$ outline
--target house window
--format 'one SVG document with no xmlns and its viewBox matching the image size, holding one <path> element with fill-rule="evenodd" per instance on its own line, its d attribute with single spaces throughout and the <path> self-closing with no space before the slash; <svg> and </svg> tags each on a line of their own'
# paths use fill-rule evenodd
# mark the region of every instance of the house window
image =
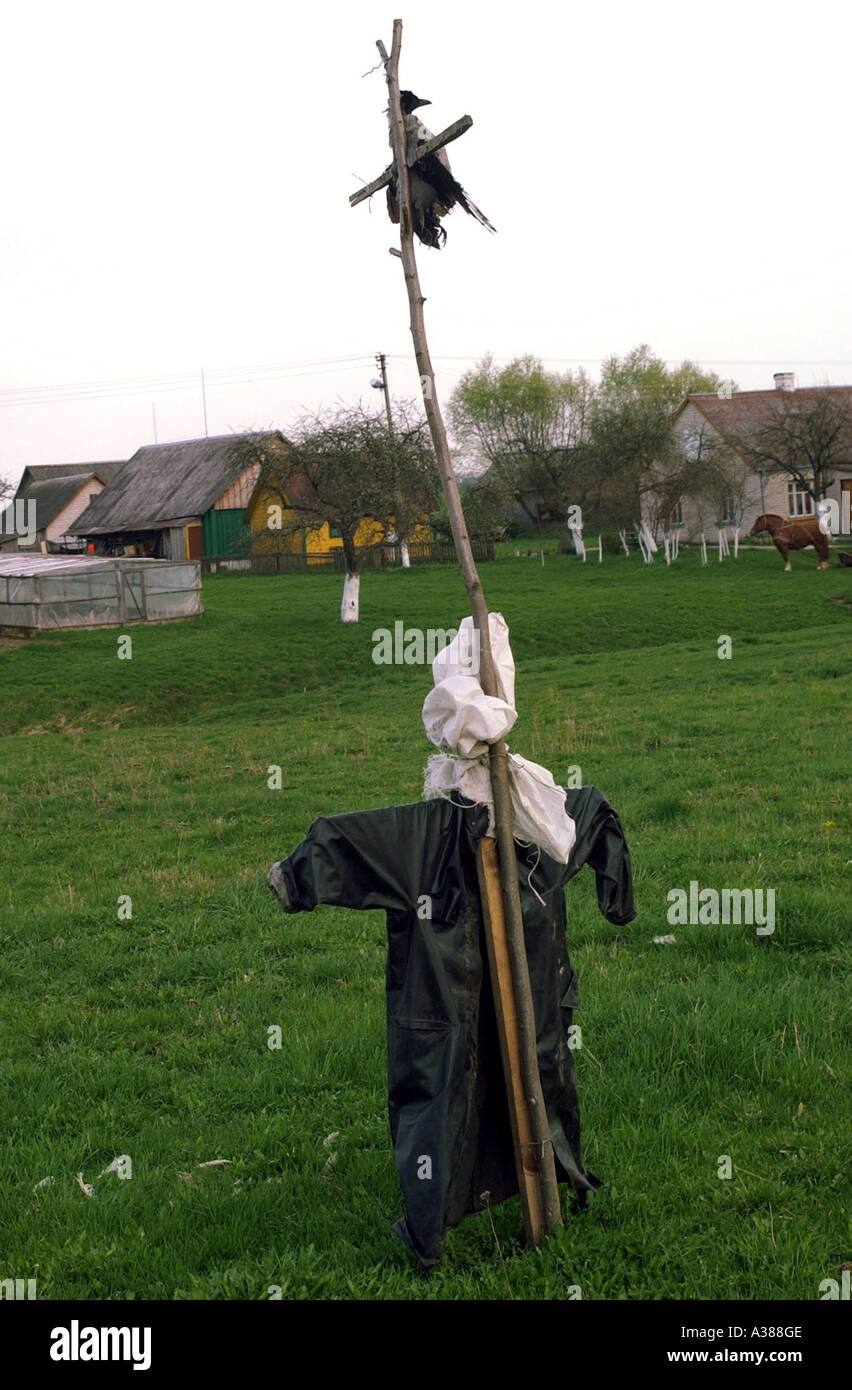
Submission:
<svg viewBox="0 0 852 1390">
<path fill-rule="evenodd" d="M 680 526 L 684 525 L 683 516 L 682 502 L 679 501 L 673 509 L 670 515 L 670 523 L 674 526 Z"/>
<path fill-rule="evenodd" d="M 813 499 L 808 491 L 795 482 L 788 482 L 788 514 L 793 517 L 814 515 L 814 508 Z"/>
<path fill-rule="evenodd" d="M 689 462 L 694 462 L 699 460 L 701 455 L 702 441 L 702 431 L 696 427 L 685 431 L 683 435 L 683 452 L 685 460 Z"/>
<path fill-rule="evenodd" d="M 342 539 L 340 528 L 329 524 L 329 539 Z"/>
<path fill-rule="evenodd" d="M 733 497 L 729 496 L 725 498 L 723 505 L 723 514 L 720 518 L 720 524 L 733 524 L 735 520 L 734 514 L 735 506 Z"/>
</svg>

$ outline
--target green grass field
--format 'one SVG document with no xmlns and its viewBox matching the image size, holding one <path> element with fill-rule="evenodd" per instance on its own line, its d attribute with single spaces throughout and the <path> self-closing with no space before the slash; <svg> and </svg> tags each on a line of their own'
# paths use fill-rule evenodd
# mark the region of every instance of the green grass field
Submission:
<svg viewBox="0 0 852 1390">
<path fill-rule="evenodd" d="M 520 718 L 509 745 L 564 778 L 574 764 L 618 809 L 632 850 L 638 918 L 618 929 L 599 916 L 589 870 L 568 885 L 569 952 L 579 972 L 584 1047 L 576 1053 L 586 1164 L 608 1184 L 604 1197 L 577 1216 L 566 1193 L 566 1226 L 535 1253 L 525 1250 L 517 1198 L 450 1231 L 443 1264 L 426 1280 L 389 1228 L 402 1211 L 385 1110 L 384 915 L 327 908 L 285 918 L 264 884 L 267 868 L 301 841 L 315 815 L 419 799 L 428 747 L 419 715 L 429 669 L 372 663 L 372 630 L 386 626 L 450 627 L 467 611 L 460 575 L 450 566 L 370 573 L 363 579 L 360 625 L 339 624 L 340 576 L 230 577 L 205 581 L 205 617 L 192 623 L 132 628 L 133 660 L 117 660 L 117 629 L 47 635 L 0 650 L 2 762 L 0 1277 L 37 1277 L 39 1299 L 264 1299 L 274 1284 L 286 1299 L 560 1299 L 576 1284 L 585 1299 L 819 1299 L 819 1283 L 852 1257 L 850 1078 L 850 676 L 852 672 L 852 571 L 817 572 L 814 554 L 796 554 L 788 576 L 775 552 L 751 551 L 703 570 L 695 553 L 645 568 L 636 556 L 582 564 L 573 557 L 504 558 L 481 568 L 488 600 L 511 624 Z M 702 886 L 776 889 L 776 932 L 761 939 L 750 926 L 670 926 L 666 893 L 693 880 Z M 97 1176 L 118 1154 L 131 1156 L 133 1177 Z M 267 769 L 281 764 L 283 789 L 268 789 Z M 720 635 L 732 637 L 732 660 L 716 656 Z M 266 1047 L 271 1026 L 283 1028 L 282 1048 Z M 132 920 L 118 920 L 121 896 L 132 899 Z M 732 1177 L 718 1177 L 720 1156 L 731 1156 Z M 677 945 L 653 945 L 653 936 L 674 932 Z"/>
</svg>

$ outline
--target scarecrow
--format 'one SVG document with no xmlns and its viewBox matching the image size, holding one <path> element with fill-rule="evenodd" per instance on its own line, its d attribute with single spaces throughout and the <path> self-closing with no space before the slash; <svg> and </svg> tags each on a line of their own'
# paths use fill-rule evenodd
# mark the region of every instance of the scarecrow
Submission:
<svg viewBox="0 0 852 1390">
<path fill-rule="evenodd" d="M 394 1150 L 406 1209 L 396 1231 L 427 1268 L 440 1260 L 444 1230 L 470 1213 L 519 1191 L 527 1240 L 534 1247 L 563 1220 L 558 1182 L 569 1181 L 581 1205 L 600 1182 L 583 1167 L 572 1046 L 572 1013 L 577 1004 L 576 978 L 565 948 L 564 883 L 587 862 L 596 872 L 599 906 L 610 921 L 623 924 L 634 918 L 630 859 L 616 813 L 595 787 L 567 791 L 544 769 L 508 752 L 504 737 L 515 723 L 514 668 L 503 617 L 489 613 L 468 537 L 429 354 L 413 237 L 442 245 L 440 219 L 455 202 L 492 229 L 454 179 L 446 185 L 447 159 L 430 160 L 473 124 L 469 115 L 432 137 L 412 114 L 422 102 L 398 85 L 403 22 L 395 20 L 391 54 L 377 41 L 386 76 L 393 164 L 349 200 L 353 206 L 387 186 L 400 231 L 400 248 L 391 252 L 402 260 L 417 368 L 454 541 L 471 609 L 455 641 L 433 661 L 434 686 L 422 708 L 427 734 L 440 751 L 427 765 L 423 803 L 319 818 L 299 847 L 269 870 L 268 883 L 286 912 L 310 910 L 319 902 L 359 908 L 385 908 L 388 927 L 387 1019 L 389 1109 Z"/>
<path fill-rule="evenodd" d="M 475 645 L 469 641 L 470 618 L 463 621 L 458 636 L 433 662 L 434 687 L 424 702 L 423 717 L 428 737 L 441 751 L 428 761 L 423 802 L 318 818 L 301 844 L 268 872 L 268 884 L 285 912 L 311 911 L 319 903 L 358 909 L 383 909 L 387 916 L 387 1045 L 390 1128 L 406 1214 L 393 1228 L 427 1269 L 440 1261 L 446 1227 L 519 1191 L 519 1157 L 512 1127 L 488 957 L 484 906 L 489 894 L 478 850 L 492 838 L 494 810 L 487 759 L 489 747 L 515 724 L 514 670 L 505 623 L 500 614 L 489 614 L 490 637 L 498 674 L 498 696 L 485 696 L 474 668 Z M 564 884 L 586 864 L 595 870 L 599 910 L 618 926 L 634 918 L 629 852 L 615 811 L 596 788 L 562 789 L 545 768 L 512 754 L 508 755 L 515 871 L 519 886 L 525 951 L 534 1006 L 537 1062 L 556 1179 L 570 1184 L 581 1208 L 600 1181 L 583 1167 L 575 1074 L 573 1010 L 578 1007 L 577 975 L 567 954 Z"/>
</svg>

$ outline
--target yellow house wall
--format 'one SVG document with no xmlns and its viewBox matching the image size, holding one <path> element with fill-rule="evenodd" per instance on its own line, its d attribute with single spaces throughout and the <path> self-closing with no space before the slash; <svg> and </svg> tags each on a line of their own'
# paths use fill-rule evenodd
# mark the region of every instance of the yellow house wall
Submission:
<svg viewBox="0 0 852 1390">
<path fill-rule="evenodd" d="M 248 518 L 253 537 L 252 548 L 256 551 L 264 551 L 272 548 L 293 553 L 302 553 L 302 533 L 298 530 L 287 535 L 283 533 L 296 519 L 293 509 L 282 509 L 282 530 L 268 528 L 269 507 L 281 506 L 280 499 L 265 489 L 261 489 L 250 508 Z M 331 536 L 329 523 L 325 522 L 321 526 L 305 531 L 305 549 L 308 554 L 318 554 L 342 547 L 342 538 Z M 354 539 L 357 547 L 372 545 L 383 539 L 383 527 L 372 518 L 363 518 Z M 428 523 L 419 523 L 409 538 L 411 542 L 427 542 L 430 538 Z"/>
</svg>

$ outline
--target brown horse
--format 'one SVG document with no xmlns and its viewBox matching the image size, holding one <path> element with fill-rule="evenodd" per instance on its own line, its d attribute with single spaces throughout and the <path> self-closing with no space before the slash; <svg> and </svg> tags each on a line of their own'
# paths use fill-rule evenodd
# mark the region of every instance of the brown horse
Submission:
<svg viewBox="0 0 852 1390">
<path fill-rule="evenodd" d="M 818 517 L 809 518 L 797 523 L 786 522 L 780 515 L 768 513 L 757 516 L 749 534 L 754 535 L 764 531 L 768 531 L 776 548 L 785 562 L 785 571 L 791 571 L 788 555 L 789 550 L 801 549 L 812 545 L 817 549 L 820 559 L 818 567 L 821 570 L 829 568 L 829 550 L 827 537 L 820 528 Z"/>
</svg>

